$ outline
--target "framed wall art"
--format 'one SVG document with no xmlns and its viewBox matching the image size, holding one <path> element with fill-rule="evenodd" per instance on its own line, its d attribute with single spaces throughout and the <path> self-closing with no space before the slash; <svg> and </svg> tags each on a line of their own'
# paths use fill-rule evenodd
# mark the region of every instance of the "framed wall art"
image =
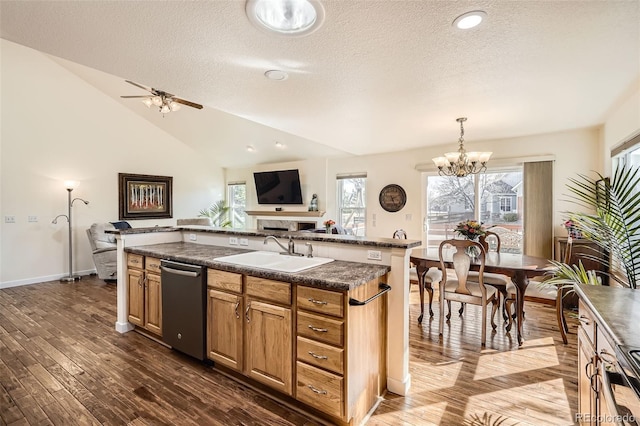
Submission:
<svg viewBox="0 0 640 426">
<path fill-rule="evenodd" d="M 118 173 L 119 189 L 119 220 L 143 219 L 160 218 L 172 218 L 172 177 L 161 176 Z"/>
</svg>

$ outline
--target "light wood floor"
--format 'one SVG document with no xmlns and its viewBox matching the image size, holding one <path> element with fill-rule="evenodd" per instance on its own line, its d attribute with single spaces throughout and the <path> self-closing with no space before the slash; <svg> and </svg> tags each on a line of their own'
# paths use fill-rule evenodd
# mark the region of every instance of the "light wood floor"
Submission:
<svg viewBox="0 0 640 426">
<path fill-rule="evenodd" d="M 0 425 L 145 424 L 252 425 L 311 425 L 315 423 L 301 415 L 220 374 L 206 366 L 135 333 L 120 334 L 114 331 L 116 288 L 95 278 L 86 277 L 78 283 L 51 282 L 0 290 Z M 410 352 L 412 383 L 410 394 L 404 397 L 388 394 L 367 425 L 570 425 L 576 408 L 577 380 L 576 321 L 570 317 L 569 345 L 563 345 L 558 334 L 553 308 L 531 303 L 526 304 L 525 345 L 518 349 L 513 333 L 505 333 L 501 323 L 496 335 L 488 334 L 487 349 L 480 351 L 478 323 L 479 310 L 469 306 L 463 318 L 453 315 L 450 326 L 445 325 L 444 342 L 439 344 L 437 316 L 418 325 L 418 296 L 415 286 L 411 293 Z"/>
</svg>

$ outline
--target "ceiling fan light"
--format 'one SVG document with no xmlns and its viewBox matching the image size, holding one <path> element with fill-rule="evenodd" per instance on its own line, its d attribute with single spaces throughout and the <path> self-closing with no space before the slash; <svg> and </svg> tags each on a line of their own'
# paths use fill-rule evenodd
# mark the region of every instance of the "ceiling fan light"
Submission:
<svg viewBox="0 0 640 426">
<path fill-rule="evenodd" d="M 178 111 L 181 107 L 181 106 L 178 102 L 172 101 L 169 102 L 169 107 L 171 111 Z"/>
<path fill-rule="evenodd" d="M 154 106 L 159 106 L 159 107 L 163 105 L 163 101 L 161 97 L 159 96 L 154 96 L 151 100 Z"/>
<path fill-rule="evenodd" d="M 148 107 L 149 109 L 153 104 L 151 98 L 146 98 L 142 100 L 142 103 Z"/>
<path fill-rule="evenodd" d="M 169 105 L 165 104 L 163 104 L 160 108 L 160 112 L 164 114 L 167 113 L 171 112 Z"/>
</svg>

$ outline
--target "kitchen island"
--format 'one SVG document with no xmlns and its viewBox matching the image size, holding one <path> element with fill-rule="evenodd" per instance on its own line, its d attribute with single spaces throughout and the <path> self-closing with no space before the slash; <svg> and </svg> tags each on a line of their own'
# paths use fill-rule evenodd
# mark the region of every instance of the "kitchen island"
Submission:
<svg viewBox="0 0 640 426">
<path fill-rule="evenodd" d="M 291 322 L 291 349 L 284 347 L 284 353 L 297 352 L 292 367 L 295 387 L 286 380 L 273 380 L 274 374 L 263 374 L 265 366 L 252 366 L 250 351 L 233 346 L 224 347 L 222 351 L 209 350 L 209 357 L 219 365 L 234 367 L 249 377 L 271 386 L 305 404 L 342 422 L 358 421 L 363 418 L 371 403 L 385 388 L 394 393 L 405 394 L 411 384 L 408 369 L 408 267 L 410 250 L 421 243 L 415 240 L 380 239 L 295 232 L 240 231 L 194 226 L 121 230 L 116 232 L 118 244 L 118 331 L 125 332 L 132 329 L 128 311 L 127 256 L 131 255 L 174 260 L 204 266 L 209 272 L 209 302 L 218 304 L 220 310 L 227 309 L 228 317 L 240 316 L 257 309 L 259 315 L 274 315 L 285 323 Z M 267 235 L 276 235 L 286 246 L 287 238 L 292 236 L 298 251 L 306 250 L 306 243 L 312 244 L 314 256 L 334 258 L 333 262 L 300 272 L 286 273 L 230 264 L 216 261 L 217 257 L 257 250 L 281 251 L 277 244 L 263 244 Z M 344 354 L 337 357 L 344 362 L 317 369 L 318 359 L 309 354 L 317 354 L 313 347 Z M 349 305 L 349 300 L 364 301 L 376 295 L 383 282 L 389 284 L 392 290 L 365 309 Z M 258 293 L 266 285 L 279 300 L 273 301 Z M 326 402 L 318 402 L 318 397 L 333 392 L 343 398 L 329 398 Z M 325 389 L 309 384 L 309 380 L 332 384 L 333 388 Z M 340 306 L 340 310 L 318 312 L 318 306 Z M 229 352 L 229 347 L 244 355 L 244 364 Z M 327 331 L 334 327 L 338 332 L 337 340 L 332 340 Z M 253 322 L 246 320 L 244 344 Z M 354 366 L 363 366 L 364 372 L 350 375 Z M 324 333 L 319 337 L 304 331 L 312 328 Z M 310 320 L 322 321 L 323 326 L 307 325 Z M 250 312 L 246 318 L 256 318 Z M 383 336 L 375 336 L 382 329 Z M 385 322 L 378 327 L 381 317 Z"/>
</svg>

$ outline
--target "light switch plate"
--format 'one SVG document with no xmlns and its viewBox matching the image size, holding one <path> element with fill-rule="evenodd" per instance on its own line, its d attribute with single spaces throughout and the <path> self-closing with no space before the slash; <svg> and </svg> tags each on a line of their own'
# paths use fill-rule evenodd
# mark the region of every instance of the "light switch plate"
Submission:
<svg viewBox="0 0 640 426">
<path fill-rule="evenodd" d="M 17 222 L 15 220 L 15 216 L 5 216 L 5 223 L 13 223 Z"/>
</svg>

